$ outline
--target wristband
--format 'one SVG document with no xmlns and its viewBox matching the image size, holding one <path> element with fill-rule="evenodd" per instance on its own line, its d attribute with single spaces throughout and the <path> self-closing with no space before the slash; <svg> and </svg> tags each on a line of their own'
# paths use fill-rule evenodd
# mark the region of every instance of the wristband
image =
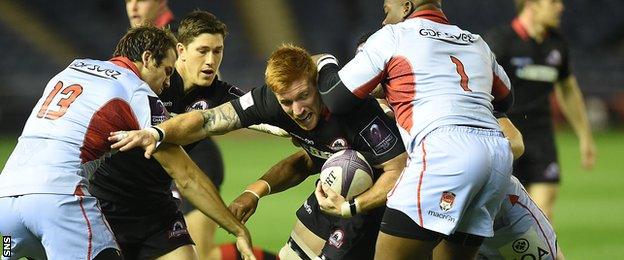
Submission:
<svg viewBox="0 0 624 260">
<path fill-rule="evenodd" d="M 246 192 L 253 194 L 259 201 L 260 197 L 256 192 L 255 192 L 251 190 L 247 190 L 249 189 L 243 191 Z"/>
<path fill-rule="evenodd" d="M 351 199 L 351 200 L 343 202 L 343 203 L 341 206 L 341 216 L 344 218 L 348 218 L 353 216 L 357 214 L 358 212 L 358 204 L 355 199 Z"/>
<path fill-rule="evenodd" d="M 164 132 L 160 127 L 156 126 L 151 126 L 151 128 L 153 128 L 158 133 L 158 137 L 157 141 L 159 142 L 163 141 L 165 137 L 165 133 Z"/>
<path fill-rule="evenodd" d="M 357 210 L 357 204 L 355 200 L 356 199 L 353 199 L 349 200 L 349 202 L 350 212 L 352 216 L 357 214 L 358 213 Z"/>
<path fill-rule="evenodd" d="M 265 180 L 261 179 L 257 180 L 263 182 L 266 184 L 266 185 L 268 189 L 268 193 L 266 195 L 272 194 L 271 193 L 271 187 L 269 183 Z"/>
</svg>

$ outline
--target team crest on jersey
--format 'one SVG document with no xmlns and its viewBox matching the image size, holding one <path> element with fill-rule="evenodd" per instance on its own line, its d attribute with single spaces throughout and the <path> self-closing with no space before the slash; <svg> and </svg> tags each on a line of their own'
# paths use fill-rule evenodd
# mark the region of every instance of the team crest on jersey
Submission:
<svg viewBox="0 0 624 260">
<path fill-rule="evenodd" d="M 183 222 L 179 220 L 177 221 L 175 221 L 170 232 L 168 237 L 171 238 L 178 237 L 182 235 L 188 235 L 188 232 Z"/>
<path fill-rule="evenodd" d="M 335 140 L 329 146 L 329 148 L 334 151 L 339 151 L 344 150 L 349 148 L 349 147 L 345 138 L 339 138 Z"/>
<path fill-rule="evenodd" d="M 562 56 L 560 51 L 556 49 L 555 49 L 551 51 L 546 58 L 545 62 L 550 65 L 557 66 L 561 65 L 562 61 Z"/>
<path fill-rule="evenodd" d="M 439 205 L 441 210 L 447 211 L 451 209 L 453 205 L 455 197 L 455 194 L 449 191 L 444 191 L 442 194 Z"/>
<path fill-rule="evenodd" d="M 207 101 L 205 100 L 198 100 L 191 105 L 187 107 L 186 111 L 188 112 L 194 110 L 204 110 L 209 108 L 209 105 Z"/>
<path fill-rule="evenodd" d="M 380 155 L 384 154 L 392 149 L 396 144 L 398 140 L 398 137 L 394 135 L 390 129 L 379 117 L 375 117 L 363 130 L 359 132 L 360 136 L 361 136 L 376 155 Z"/>
<path fill-rule="evenodd" d="M 150 104 L 151 118 L 151 123 L 152 125 L 156 125 L 161 123 L 167 119 L 169 115 L 163 103 L 158 97 L 148 96 L 149 106 Z"/>
<path fill-rule="evenodd" d="M 344 241 L 344 237 L 345 235 L 343 230 L 337 229 L 331 234 L 329 240 L 329 244 L 337 248 L 340 248 L 342 245 Z"/>
</svg>

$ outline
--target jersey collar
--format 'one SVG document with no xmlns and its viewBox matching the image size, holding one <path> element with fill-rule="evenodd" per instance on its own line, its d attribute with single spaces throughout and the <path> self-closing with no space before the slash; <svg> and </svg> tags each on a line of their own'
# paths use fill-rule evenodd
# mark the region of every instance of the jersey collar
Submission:
<svg viewBox="0 0 624 260">
<path fill-rule="evenodd" d="M 138 69 L 134 63 L 126 57 L 122 56 L 118 56 L 111 58 L 109 61 L 116 65 L 130 70 L 136 74 L 138 76 L 137 77 L 141 78 Z"/>
<path fill-rule="evenodd" d="M 438 10 L 423 10 L 421 11 L 417 11 L 410 15 L 407 19 L 416 18 L 421 18 L 430 20 L 434 22 L 445 24 L 449 24 L 448 20 L 442 11 Z"/>
<path fill-rule="evenodd" d="M 525 26 L 522 23 L 519 18 L 516 17 L 512 22 L 511 25 L 513 29 L 520 38 L 524 41 L 528 41 L 530 38 Z"/>
<path fill-rule="evenodd" d="M 156 27 L 161 28 L 165 27 L 167 25 L 173 21 L 174 17 L 173 13 L 172 12 L 169 8 L 166 8 L 162 14 L 157 17 L 154 23 Z"/>
</svg>

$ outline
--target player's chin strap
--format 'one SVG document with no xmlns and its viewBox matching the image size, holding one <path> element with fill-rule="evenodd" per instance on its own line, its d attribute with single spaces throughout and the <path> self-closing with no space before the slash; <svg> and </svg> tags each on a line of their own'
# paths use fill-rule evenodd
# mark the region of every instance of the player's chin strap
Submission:
<svg viewBox="0 0 624 260">
<path fill-rule="evenodd" d="M 359 213 L 359 205 L 355 197 L 353 199 L 344 202 L 341 206 L 341 216 L 344 218 L 349 218 Z"/>
</svg>

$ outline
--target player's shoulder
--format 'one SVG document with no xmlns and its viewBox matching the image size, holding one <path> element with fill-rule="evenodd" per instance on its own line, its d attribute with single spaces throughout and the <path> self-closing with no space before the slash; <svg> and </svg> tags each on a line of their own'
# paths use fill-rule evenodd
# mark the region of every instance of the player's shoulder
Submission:
<svg viewBox="0 0 624 260">
<path fill-rule="evenodd" d="M 70 63 L 63 73 L 65 78 L 72 79 L 81 84 L 86 85 L 82 87 L 92 88 L 102 95 L 120 96 L 124 97 L 133 92 L 141 90 L 145 91 L 146 86 L 149 89 L 146 83 L 139 78 L 133 71 L 116 65 L 111 62 L 91 59 L 76 59 Z"/>
<path fill-rule="evenodd" d="M 217 78 L 214 82 L 213 84 L 215 88 L 216 89 L 225 94 L 236 97 L 240 97 L 246 93 L 246 92 L 242 90 L 236 86 L 225 81 L 223 81 Z"/>
</svg>

